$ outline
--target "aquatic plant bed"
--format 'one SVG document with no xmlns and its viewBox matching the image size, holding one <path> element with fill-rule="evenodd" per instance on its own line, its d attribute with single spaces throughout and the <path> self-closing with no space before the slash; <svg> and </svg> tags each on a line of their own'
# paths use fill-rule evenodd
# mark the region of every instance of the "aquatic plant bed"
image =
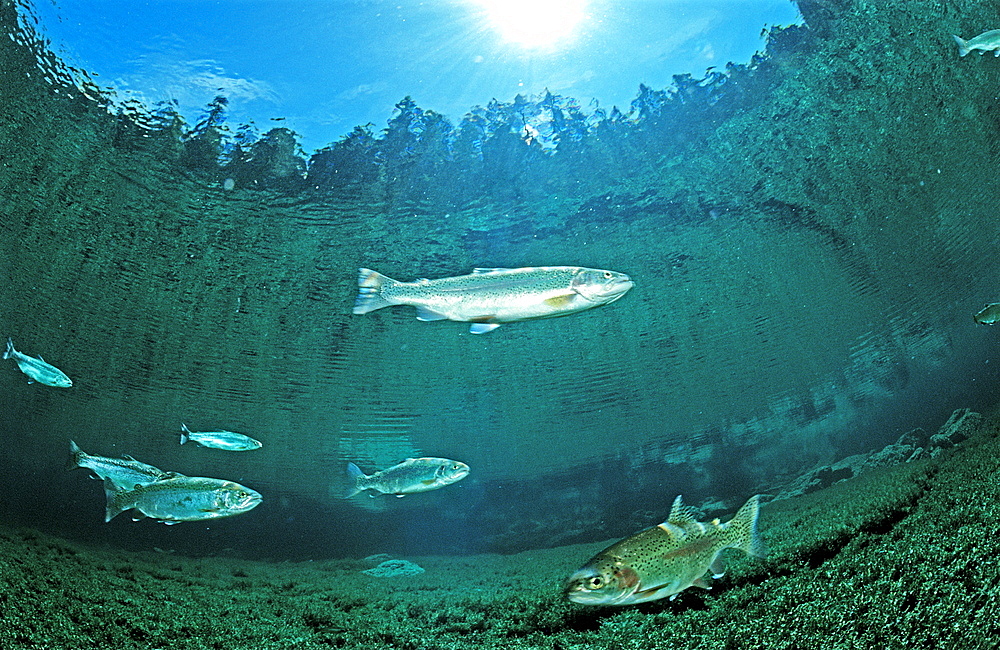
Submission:
<svg viewBox="0 0 1000 650">
<path fill-rule="evenodd" d="M 586 649 L 601 648 L 987 648 L 1000 634 L 1000 554 L 1000 430 L 994 414 L 971 439 L 933 459 L 873 471 L 817 492 L 763 506 L 760 528 L 772 554 L 765 560 L 729 557 L 730 572 L 709 591 L 689 589 L 674 599 L 630 607 L 589 607 L 566 602 L 561 595 L 561 580 L 606 543 L 571 546 L 509 555 L 405 558 L 425 569 L 421 574 L 382 579 L 362 573 L 373 561 L 343 559 L 276 563 L 217 557 L 188 559 L 163 550 L 137 553 L 76 544 L 30 530 L 0 529 L 0 646 L 10 649 L 89 648 L 231 649 L 398 648 L 417 650 L 476 648 Z M 665 509 L 672 495 L 650 495 Z"/>
</svg>

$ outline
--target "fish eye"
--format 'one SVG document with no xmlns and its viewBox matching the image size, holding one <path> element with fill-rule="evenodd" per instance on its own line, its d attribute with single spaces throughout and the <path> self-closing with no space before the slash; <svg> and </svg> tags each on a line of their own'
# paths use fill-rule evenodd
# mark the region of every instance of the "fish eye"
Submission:
<svg viewBox="0 0 1000 650">
<path fill-rule="evenodd" d="M 588 582 L 588 588 L 593 589 L 600 589 L 604 584 L 604 579 L 600 576 L 595 576 L 590 578 Z"/>
<path fill-rule="evenodd" d="M 604 271 L 603 275 L 605 279 L 609 280 L 613 278 L 613 275 L 611 271 Z"/>
</svg>

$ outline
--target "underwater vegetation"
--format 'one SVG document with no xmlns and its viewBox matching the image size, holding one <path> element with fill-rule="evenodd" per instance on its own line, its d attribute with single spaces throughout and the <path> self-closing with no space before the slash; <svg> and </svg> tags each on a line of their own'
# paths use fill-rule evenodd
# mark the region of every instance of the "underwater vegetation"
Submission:
<svg viewBox="0 0 1000 650">
<path fill-rule="evenodd" d="M 963 429 L 964 441 L 934 457 L 868 472 L 813 493 L 766 504 L 760 512 L 760 531 L 772 554 L 765 560 L 729 557 L 729 572 L 709 590 L 686 590 L 676 598 L 625 608 L 576 605 L 563 599 L 562 580 L 601 545 L 577 545 L 505 555 L 395 559 L 374 558 L 274 563 L 220 557 L 190 558 L 163 552 L 132 553 L 70 542 L 26 529 L 0 528 L 0 607 L 6 623 L 0 629 L 0 645 L 13 649 L 108 647 L 181 649 L 394 648 L 425 650 L 475 648 L 576 649 L 646 648 L 713 649 L 993 648 L 1000 631 L 1000 567 L 989 559 L 1000 553 L 1000 422 L 995 412 Z"/>
</svg>

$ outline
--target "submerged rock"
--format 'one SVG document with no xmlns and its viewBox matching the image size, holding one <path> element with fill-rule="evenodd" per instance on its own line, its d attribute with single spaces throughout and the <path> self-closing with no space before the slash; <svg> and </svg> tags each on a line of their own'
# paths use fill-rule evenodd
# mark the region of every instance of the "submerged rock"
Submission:
<svg viewBox="0 0 1000 650">
<path fill-rule="evenodd" d="M 372 576 L 382 578 L 406 577 L 420 574 L 424 572 L 423 568 L 416 564 L 406 560 L 395 559 L 382 562 L 374 568 L 364 570 L 360 572 Z"/>
<path fill-rule="evenodd" d="M 921 429 L 914 429 L 904 434 L 895 442 L 872 452 L 849 456 L 835 463 L 815 468 L 790 483 L 781 490 L 775 499 L 783 499 L 806 494 L 827 488 L 836 483 L 851 478 L 871 469 L 889 467 L 930 457 L 936 457 L 944 450 L 959 444 L 976 433 L 985 421 L 982 415 L 967 409 L 956 409 L 938 432 L 929 436 Z"/>
</svg>

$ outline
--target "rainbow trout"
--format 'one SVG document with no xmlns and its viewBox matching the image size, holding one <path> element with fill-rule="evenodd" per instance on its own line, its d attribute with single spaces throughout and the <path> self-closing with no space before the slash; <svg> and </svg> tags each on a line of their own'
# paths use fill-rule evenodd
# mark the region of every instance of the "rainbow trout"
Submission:
<svg viewBox="0 0 1000 650">
<path fill-rule="evenodd" d="M 698 522 L 679 496 L 675 499 L 668 520 L 659 525 L 616 543 L 595 556 L 569 578 L 565 588 L 565 595 L 573 602 L 592 605 L 626 605 L 656 600 L 668 596 L 672 599 L 687 587 L 696 586 L 707 589 L 712 588 L 705 574 L 711 570 L 713 578 L 722 577 L 723 569 L 720 553 L 727 548 L 735 548 L 755 557 L 766 557 L 766 550 L 757 533 L 757 524 L 760 494 L 748 500 L 730 521 L 723 524 L 716 520 L 706 523 Z"/>
<path fill-rule="evenodd" d="M 469 466 L 461 462 L 443 458 L 426 457 L 405 459 L 402 463 L 366 476 L 354 463 L 348 463 L 348 478 L 352 485 L 345 496 L 349 498 L 365 490 L 372 490 L 385 494 L 392 494 L 401 497 L 407 494 L 435 490 L 459 481 L 467 476 L 470 471 Z"/>
<path fill-rule="evenodd" d="M 450 320 L 471 323 L 470 332 L 476 334 L 492 331 L 503 323 L 532 319 L 563 316 L 613 302 L 621 297 L 634 286 L 628 275 L 612 271 L 568 266 L 514 268 L 478 268 L 468 275 L 429 280 L 424 278 L 413 282 L 400 282 L 369 269 L 359 269 L 359 293 L 353 310 L 354 314 L 363 314 L 393 305 L 410 305 L 416 307 L 418 321 Z"/>
<path fill-rule="evenodd" d="M 73 385 L 71 379 L 64 373 L 54 366 L 44 361 L 41 356 L 35 358 L 22 353 L 15 349 L 12 340 L 8 338 L 6 350 L 3 355 L 2 359 L 14 359 L 20 369 L 29 379 L 28 384 L 37 382 L 41 384 L 54 387 L 67 388 Z"/>
<path fill-rule="evenodd" d="M 138 461 L 130 456 L 125 456 L 121 459 L 96 456 L 85 453 L 75 442 L 71 440 L 69 457 L 66 469 L 87 468 L 102 479 L 110 480 L 118 490 L 132 490 L 138 485 L 165 479 L 184 476 L 175 472 L 168 472 L 142 462 Z"/>
<path fill-rule="evenodd" d="M 231 516 L 247 512 L 261 503 L 262 497 L 259 493 L 234 482 L 214 478 L 180 476 L 137 485 L 130 490 L 119 489 L 110 479 L 104 479 L 107 502 L 105 522 L 109 521 L 122 512 L 135 509 L 140 514 L 133 515 L 134 521 L 146 516 L 170 525 L 185 521 L 197 521 Z"/>
</svg>

